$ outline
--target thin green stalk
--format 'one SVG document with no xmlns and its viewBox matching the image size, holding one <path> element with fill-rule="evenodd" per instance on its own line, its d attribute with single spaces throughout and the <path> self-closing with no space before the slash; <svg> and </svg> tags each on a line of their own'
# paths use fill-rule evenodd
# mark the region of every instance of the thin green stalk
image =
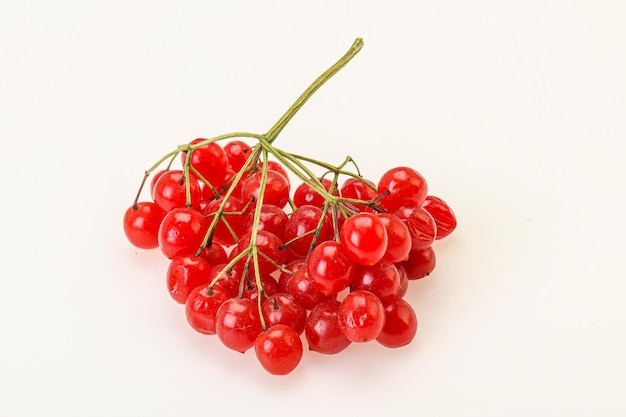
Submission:
<svg viewBox="0 0 626 417">
<path fill-rule="evenodd" d="M 268 131 L 265 136 L 271 144 L 286 125 L 313 94 L 327 81 L 344 67 L 362 48 L 364 43 L 362 38 L 357 38 L 347 52 L 333 65 L 318 77 L 299 97 L 275 124 Z"/>
</svg>

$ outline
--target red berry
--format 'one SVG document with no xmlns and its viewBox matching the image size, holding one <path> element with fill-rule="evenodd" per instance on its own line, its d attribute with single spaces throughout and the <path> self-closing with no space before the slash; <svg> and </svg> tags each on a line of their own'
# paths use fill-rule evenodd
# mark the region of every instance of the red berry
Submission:
<svg viewBox="0 0 626 417">
<path fill-rule="evenodd" d="M 259 271 L 261 275 L 268 275 L 277 270 L 277 265 L 281 265 L 285 262 L 286 252 L 282 247 L 283 241 L 272 233 L 264 230 L 258 230 L 256 237 L 256 247 L 259 254 L 258 259 Z M 246 233 L 237 245 L 232 251 L 229 259 L 233 259 L 251 245 L 251 233 Z M 254 276 L 254 265 L 252 259 L 249 265 L 250 276 Z M 238 264 L 244 266 L 247 260 L 245 256 Z"/>
<path fill-rule="evenodd" d="M 404 346 L 410 343 L 416 335 L 418 324 L 417 318 L 414 310 L 405 300 L 398 298 L 389 300 L 385 304 L 385 323 L 380 333 L 376 339 L 381 345 L 391 348 L 396 348 Z"/>
<path fill-rule="evenodd" d="M 163 173 L 156 182 L 153 189 L 154 201 L 164 210 L 168 212 L 176 208 L 187 207 L 186 192 L 186 181 L 181 170 L 171 170 Z M 196 179 L 190 177 L 189 182 L 191 208 L 198 209 L 201 198 L 201 189 Z"/>
<path fill-rule="evenodd" d="M 436 228 L 437 232 L 436 239 L 441 239 L 452 233 L 455 229 L 457 225 L 457 222 L 455 214 L 446 202 L 439 198 L 434 196 L 427 196 L 422 205 L 423 208 L 431 214 L 436 224 Z"/>
<path fill-rule="evenodd" d="M 395 215 L 399 217 L 407 226 L 412 240 L 411 249 L 422 249 L 431 245 L 435 240 L 437 233 L 436 225 L 434 220 L 430 213 L 423 208 L 419 206 L 417 207 L 402 207 L 395 212 Z"/>
<path fill-rule="evenodd" d="M 256 302 L 258 300 L 259 292 L 257 285 L 255 276 L 249 276 L 247 282 L 244 282 L 243 297 L 251 300 Z M 261 275 L 260 278 L 263 291 L 267 296 L 272 296 L 278 292 L 278 285 L 276 281 L 272 276 L 268 275 Z"/>
<path fill-rule="evenodd" d="M 355 265 L 346 255 L 343 251 L 341 245 L 335 241 L 325 241 L 314 248 L 309 257 L 308 262 L 308 273 L 310 281 L 316 289 L 325 294 L 336 294 L 349 286 L 352 282 L 355 270 Z"/>
<path fill-rule="evenodd" d="M 228 158 L 222 147 L 217 142 L 212 142 L 195 149 L 191 152 L 190 163 L 190 167 L 194 167 L 199 173 L 203 177 L 213 185 L 218 186 L 225 176 L 228 164 Z M 191 146 L 207 140 L 203 138 L 197 138 L 190 142 Z M 187 156 L 187 152 L 181 152 L 181 159 L 184 167 Z M 190 169 L 190 176 L 197 178 Z"/>
<path fill-rule="evenodd" d="M 258 229 L 270 232 L 277 236 L 282 240 L 284 240 L 284 232 L 286 223 L 288 219 L 288 216 L 283 209 L 275 205 L 269 204 L 262 204 L 260 216 L 258 225 Z M 245 223 L 245 230 L 252 230 L 255 212 L 254 208 L 247 211 Z"/>
<path fill-rule="evenodd" d="M 262 312 L 267 328 L 277 324 L 284 324 L 293 328 L 297 334 L 301 334 L 304 330 L 307 317 L 307 311 L 290 293 L 274 293 L 269 299 L 265 299 L 262 304 Z"/>
<path fill-rule="evenodd" d="M 318 303 L 336 299 L 336 295 L 327 295 L 318 290 L 311 282 L 309 276 L 307 267 L 301 267 L 288 282 L 288 293 L 292 294 L 297 301 L 308 310 L 312 310 Z"/>
<path fill-rule="evenodd" d="M 322 217 L 322 209 L 311 205 L 305 205 L 297 208 L 288 219 L 285 225 L 285 242 L 290 242 L 288 248 L 297 258 L 306 258 L 314 238 L 314 233 Z M 315 244 L 331 239 L 333 236 L 333 229 L 332 222 L 327 215 L 322 222 L 321 228 Z"/>
<path fill-rule="evenodd" d="M 224 145 L 224 152 L 227 154 L 228 164 L 231 170 L 237 172 L 242 168 L 251 152 L 251 147 L 243 141 L 237 140 L 232 140 Z"/>
<path fill-rule="evenodd" d="M 130 243 L 136 247 L 143 249 L 152 249 L 158 247 L 158 231 L 161 223 L 166 214 L 165 211 L 153 202 L 138 202 L 136 207 L 132 206 L 127 209 L 123 218 L 123 226 L 125 234 Z"/>
<path fill-rule="evenodd" d="M 238 295 L 242 276 L 241 272 L 242 272 L 241 268 L 236 265 L 229 271 L 221 273 L 227 265 L 226 263 L 222 264 L 213 265 L 208 275 L 208 280 L 210 284 L 213 280 L 219 276 L 216 284 L 219 285 L 229 293 L 232 298 Z"/>
<path fill-rule="evenodd" d="M 278 280 L 278 288 L 279 292 L 284 293 L 289 292 L 288 285 L 289 282 L 297 270 L 305 264 L 304 259 L 297 258 L 287 262 L 283 267 L 283 270 L 280 274 Z"/>
<path fill-rule="evenodd" d="M 407 226 L 403 221 L 393 214 L 389 213 L 379 213 L 378 217 L 383 223 L 387 232 L 388 240 L 387 250 L 384 255 L 384 258 L 394 263 L 406 260 L 412 245 L 412 238 L 409 230 Z"/>
<path fill-rule="evenodd" d="M 276 324 L 258 335 L 254 344 L 256 356 L 259 361 L 265 370 L 274 375 L 285 375 L 290 373 L 297 367 L 301 360 L 303 352 L 302 342 L 298 334 L 289 326 L 282 324 Z"/>
<path fill-rule="evenodd" d="M 276 171 L 268 170 L 267 172 L 266 183 L 263 198 L 261 202 L 257 202 L 257 204 L 272 204 L 282 208 L 286 205 L 289 199 L 289 194 L 290 190 L 289 183 L 286 177 Z M 262 177 L 262 171 L 257 171 L 243 182 L 241 193 L 243 201 L 248 201 L 253 198 L 258 200 L 258 196 Z"/>
<path fill-rule="evenodd" d="M 200 285 L 190 292 L 185 303 L 185 313 L 188 322 L 193 329 L 203 334 L 212 335 L 216 333 L 215 319 L 217 311 L 223 302 L 232 297 L 224 288 L 219 285 L 215 285 L 210 289 L 205 285 Z"/>
<path fill-rule="evenodd" d="M 384 224 L 376 215 L 369 213 L 358 213 L 346 219 L 340 230 L 341 246 L 348 257 L 354 262 L 361 265 L 371 265 L 381 260 L 387 251 L 388 241 L 388 236 Z"/>
<path fill-rule="evenodd" d="M 416 280 L 427 276 L 434 270 L 436 263 L 436 258 L 434 249 L 430 246 L 423 249 L 414 249 L 409 253 L 409 257 L 406 261 L 399 263 L 405 270 L 409 280 Z"/>
<path fill-rule="evenodd" d="M 167 170 L 161 170 L 156 172 L 155 172 L 152 176 L 150 184 L 150 191 L 151 197 L 154 201 L 154 191 L 155 185 L 158 180 L 163 174 L 167 172 Z"/>
<path fill-rule="evenodd" d="M 293 201 L 297 208 L 303 205 L 312 205 L 321 208 L 326 199 L 307 183 L 303 182 L 298 186 L 294 192 Z M 329 191 L 333 182 L 326 178 L 320 178 L 319 180 L 326 191 Z M 338 196 L 340 191 L 335 188 L 332 194 Z"/>
<path fill-rule="evenodd" d="M 170 295 L 177 303 L 184 304 L 190 292 L 197 287 L 201 285 L 208 285 L 208 274 L 211 268 L 207 261 L 202 258 L 191 255 L 181 255 L 173 258 L 170 262 L 167 272 L 167 286 Z"/>
<path fill-rule="evenodd" d="M 167 213 L 163 219 L 159 229 L 158 240 L 160 249 L 167 258 L 172 258 L 178 255 L 184 255 L 193 254 L 198 251 L 207 230 L 207 226 L 204 216 L 196 210 L 185 208 L 177 208 Z"/>
<path fill-rule="evenodd" d="M 357 265 L 353 281 L 351 287 L 353 291 L 362 290 L 368 291 L 375 295 L 383 302 L 388 299 L 397 297 L 401 290 L 401 286 L 400 275 L 395 265 L 387 260 L 383 259 L 372 266 Z"/>
<path fill-rule="evenodd" d="M 397 167 L 389 170 L 382 175 L 378 184 L 378 195 L 386 194 L 380 198 L 379 203 L 383 208 L 390 212 L 393 212 L 404 206 L 409 207 L 419 206 L 424 200 L 427 194 L 428 189 L 426 181 L 423 176 L 413 169 L 408 167 Z"/>
<path fill-rule="evenodd" d="M 228 259 L 228 255 L 225 250 L 223 246 L 217 243 L 213 242 L 211 246 L 206 247 L 201 253 L 200 256 L 206 260 L 212 266 L 227 263 Z"/>
<path fill-rule="evenodd" d="M 288 184 L 290 184 L 289 174 L 288 173 L 284 166 L 278 162 L 273 160 L 269 160 L 271 161 L 268 161 L 268 170 L 274 171 L 281 174 L 286 179 Z M 263 162 L 259 162 L 258 165 L 259 169 L 263 167 Z"/>
<path fill-rule="evenodd" d="M 217 311 L 215 320 L 216 324 L 216 332 L 219 338 L 226 347 L 242 353 L 254 346 L 256 338 L 262 331 L 258 309 L 256 303 L 246 298 L 231 298 L 223 302 Z"/>
<path fill-rule="evenodd" d="M 221 205 L 225 204 L 223 212 L 214 230 L 213 240 L 218 243 L 227 246 L 231 246 L 236 243 L 235 236 L 238 240 L 247 231 L 245 222 L 246 218 L 244 211 L 244 204 L 240 199 L 231 196 L 225 203 L 222 199 L 209 201 L 204 213 L 207 217 L 207 226 L 211 224 Z"/>
<path fill-rule="evenodd" d="M 365 201 L 372 201 L 377 195 L 376 187 L 368 180 L 355 178 L 349 178 L 340 186 L 340 193 L 342 197 L 347 198 Z M 359 211 L 368 212 L 373 212 L 373 209 L 367 206 L 360 204 L 350 204 Z"/>
<path fill-rule="evenodd" d="M 341 302 L 338 309 L 338 317 L 339 325 L 346 338 L 352 342 L 367 342 L 376 339 L 380 333 L 385 323 L 385 313 L 383 304 L 375 295 L 367 291 L 358 290 L 348 294 Z"/>
<path fill-rule="evenodd" d="M 401 287 L 400 291 L 397 296 L 399 298 L 403 298 L 406 294 L 408 290 L 409 282 L 408 276 L 405 268 L 402 262 L 397 264 L 395 264 L 397 270 L 400 278 L 400 287 Z"/>
<path fill-rule="evenodd" d="M 344 334 L 339 326 L 338 315 L 339 302 L 335 300 L 331 300 L 317 305 L 309 314 L 305 327 L 305 334 L 308 344 L 310 350 L 324 354 L 336 354 L 347 348 L 352 343 Z"/>
</svg>

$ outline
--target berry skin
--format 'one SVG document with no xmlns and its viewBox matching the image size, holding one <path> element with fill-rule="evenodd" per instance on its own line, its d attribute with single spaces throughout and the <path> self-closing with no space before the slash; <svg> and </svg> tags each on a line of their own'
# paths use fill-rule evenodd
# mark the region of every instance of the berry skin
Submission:
<svg viewBox="0 0 626 417">
<path fill-rule="evenodd" d="M 165 211 L 153 202 L 138 202 L 136 208 L 132 206 L 128 208 L 123 217 L 123 225 L 125 234 L 130 243 L 136 247 L 142 249 L 153 249 L 158 247 L 158 231 L 161 223 L 166 214 Z"/>
<path fill-rule="evenodd" d="M 396 216 L 390 213 L 381 213 L 377 216 L 383 223 L 387 232 L 388 238 L 388 243 L 387 250 L 384 255 L 384 258 L 394 263 L 406 260 L 412 245 L 412 240 L 409 229 L 405 223 Z"/>
<path fill-rule="evenodd" d="M 357 290 L 348 294 L 341 302 L 338 309 L 338 319 L 341 330 L 348 340 L 361 343 L 377 339 L 385 323 L 385 314 L 384 307 L 380 299 L 370 292 L 361 290 Z"/>
<path fill-rule="evenodd" d="M 419 207 L 402 207 L 395 212 L 395 215 L 399 217 L 407 226 L 412 239 L 411 250 L 423 249 L 429 246 L 434 242 L 437 235 L 437 231 L 435 221 L 428 211 L 423 208 L 418 206 Z"/>
<path fill-rule="evenodd" d="M 281 208 L 285 207 L 289 199 L 290 188 L 288 179 L 278 172 L 271 170 L 267 170 L 266 184 L 263 199 L 260 203 L 271 204 L 275 205 Z M 245 202 L 251 199 L 258 199 L 258 195 L 262 176 L 262 171 L 256 171 L 248 178 L 243 182 L 241 192 L 242 198 Z"/>
<path fill-rule="evenodd" d="M 417 332 L 418 322 L 415 312 L 411 306 L 405 300 L 398 298 L 389 300 L 385 304 L 385 323 L 380 333 L 375 340 L 385 347 L 394 348 L 405 346 L 413 340 Z"/>
<path fill-rule="evenodd" d="M 424 200 L 428 191 L 428 187 L 426 181 L 423 176 L 413 169 L 409 167 L 396 167 L 389 170 L 382 175 L 378 184 L 378 194 L 380 195 L 389 192 L 380 198 L 379 205 L 391 213 L 402 207 L 415 207 L 420 205 Z"/>
<path fill-rule="evenodd" d="M 317 304 L 327 301 L 336 299 L 336 294 L 327 295 L 318 290 L 312 283 L 309 276 L 307 267 L 304 266 L 299 268 L 288 283 L 288 292 L 304 307 L 308 310 L 312 310 Z"/>
<path fill-rule="evenodd" d="M 297 208 L 288 219 L 285 225 L 285 242 L 290 242 L 288 246 L 289 251 L 298 258 L 306 258 L 314 238 L 314 232 L 323 214 L 320 208 L 310 205 L 305 205 Z M 323 220 L 319 235 L 316 240 L 316 244 L 329 240 L 333 237 L 333 228 L 331 219 L 327 216 Z"/>
<path fill-rule="evenodd" d="M 350 178 L 343 182 L 340 188 L 340 195 L 345 198 L 356 199 L 364 201 L 372 201 L 377 195 L 374 185 L 369 181 L 356 178 Z M 353 204 L 354 208 L 363 212 L 373 212 L 373 209 L 367 206 L 360 204 Z"/>
<path fill-rule="evenodd" d="M 167 272 L 167 286 L 171 297 L 177 302 L 181 304 L 185 304 L 187 297 L 192 290 L 201 285 L 208 285 L 208 275 L 211 267 L 207 261 L 200 257 L 196 257 L 192 255 L 181 255 L 173 258 L 170 262 Z"/>
<path fill-rule="evenodd" d="M 233 350 L 243 353 L 254 346 L 256 338 L 262 331 L 258 309 L 256 303 L 246 298 L 230 298 L 223 303 L 217 311 L 215 322 L 216 322 L 216 332 L 219 338 L 225 346 Z"/>
<path fill-rule="evenodd" d="M 237 140 L 232 140 L 225 144 L 223 149 L 227 156 L 228 161 L 228 165 L 231 170 L 235 172 L 239 171 L 242 168 L 251 152 L 251 147 L 243 141 Z"/>
<path fill-rule="evenodd" d="M 285 375 L 290 373 L 297 367 L 301 360 L 303 353 L 303 349 L 301 339 L 294 329 L 284 324 L 276 324 L 258 335 L 254 344 L 256 356 L 259 361 L 265 370 L 273 375 Z"/>
<path fill-rule="evenodd" d="M 310 281 L 316 289 L 325 294 L 336 294 L 349 286 L 352 282 L 355 270 L 355 265 L 346 255 L 343 251 L 340 243 L 333 241 L 326 241 L 317 246 L 311 251 L 308 262 L 308 273 Z"/>
<path fill-rule="evenodd" d="M 217 243 L 213 242 L 212 246 L 208 246 L 201 252 L 200 256 L 206 260 L 211 266 L 228 263 L 228 255 L 225 250 L 223 246 Z"/>
<path fill-rule="evenodd" d="M 298 186 L 294 192 L 293 201 L 297 208 L 303 205 L 312 205 L 321 208 L 325 202 L 325 198 L 316 191 L 307 183 L 303 182 Z M 326 191 L 329 191 L 333 182 L 326 178 L 321 178 L 319 179 Z M 340 195 L 339 191 L 335 188 L 332 194 L 338 196 Z"/>
<path fill-rule="evenodd" d="M 392 262 L 383 259 L 376 264 L 369 266 L 357 265 L 353 281 L 351 287 L 352 291 L 361 290 L 369 291 L 377 297 L 383 302 L 388 299 L 397 297 L 402 290 L 401 286 L 400 275 L 397 268 Z"/>
<path fill-rule="evenodd" d="M 274 293 L 269 299 L 265 299 L 262 304 L 262 313 L 265 320 L 266 326 L 270 327 L 276 324 L 284 324 L 293 328 L 298 335 L 302 334 L 305 327 L 307 316 L 307 310 L 299 303 L 295 299 L 290 293 Z"/>
<path fill-rule="evenodd" d="M 434 270 L 436 263 L 436 257 L 434 249 L 430 246 L 423 249 L 415 249 L 411 251 L 407 260 L 399 264 L 405 269 L 407 276 L 409 280 L 415 280 L 423 278 L 429 275 Z"/>
<path fill-rule="evenodd" d="M 290 184 L 289 175 L 285 167 L 278 162 L 273 160 L 269 160 L 271 161 L 268 161 L 268 170 L 274 171 L 282 175 L 286 179 L 288 184 Z M 263 162 L 259 162 L 258 167 L 260 170 L 263 166 Z"/>
<path fill-rule="evenodd" d="M 226 153 L 218 143 L 214 142 L 202 146 L 193 150 L 191 154 L 190 163 L 190 174 L 191 178 L 198 178 L 191 170 L 192 166 L 208 181 L 214 186 L 218 186 L 223 180 L 225 176 L 228 164 L 228 158 Z M 184 167 L 186 161 L 187 152 L 181 152 L 181 160 Z M 203 138 L 198 138 L 191 141 L 190 144 L 194 145 L 206 140 Z"/>
<path fill-rule="evenodd" d="M 259 295 L 259 291 L 257 286 L 255 277 L 250 275 L 248 282 L 244 282 L 243 294 L 242 294 L 244 298 L 247 298 L 255 302 L 257 301 Z M 275 279 L 270 275 L 261 275 L 260 279 L 262 288 L 264 293 L 268 296 L 272 296 L 278 292 L 278 285 Z"/>
<path fill-rule="evenodd" d="M 340 230 L 341 245 L 346 255 L 354 262 L 361 265 L 372 265 L 381 260 L 387 251 L 388 241 L 388 236 L 384 224 L 376 215 L 369 213 L 358 213 L 348 218 L 343 224 Z"/>
<path fill-rule="evenodd" d="M 272 233 L 264 230 L 258 230 L 256 238 L 256 244 L 259 254 L 258 259 L 259 271 L 261 275 L 268 275 L 277 270 L 277 265 L 281 265 L 285 262 L 286 252 L 284 249 L 280 249 L 283 243 L 282 240 Z M 230 255 L 231 260 L 251 245 L 251 233 L 246 233 L 237 245 L 232 251 Z M 251 259 L 249 268 L 250 276 L 254 277 L 254 265 Z M 238 263 L 245 266 L 246 256 Z M 266 256 L 261 255 L 262 252 Z M 273 261 L 272 263 L 269 259 Z"/>
<path fill-rule="evenodd" d="M 212 335 L 216 333 L 215 319 L 217 312 L 222 303 L 232 297 L 224 288 L 219 285 L 215 285 L 209 290 L 208 286 L 204 285 L 200 285 L 190 292 L 185 303 L 185 314 L 188 322 L 193 329 L 200 333 L 208 335 Z"/>
<path fill-rule="evenodd" d="M 179 170 L 169 170 L 160 175 L 155 184 L 153 190 L 154 199 L 155 203 L 161 207 L 164 211 L 168 212 L 176 208 L 186 207 L 186 182 L 183 175 L 183 171 Z M 195 178 L 190 176 L 189 185 L 191 200 L 191 207 L 198 210 L 201 197 L 201 189 L 199 184 Z"/>
<path fill-rule="evenodd" d="M 401 287 L 400 291 L 397 296 L 397 298 L 403 298 L 406 294 L 408 290 L 409 282 L 408 276 L 405 268 L 402 262 L 397 264 L 395 264 L 397 270 L 400 278 L 400 287 Z"/>
<path fill-rule="evenodd" d="M 275 205 L 269 204 L 262 204 L 260 216 L 258 225 L 258 229 L 270 232 L 276 235 L 282 240 L 284 240 L 284 232 L 286 223 L 288 219 L 288 216 L 283 209 Z M 254 219 L 254 210 L 248 210 L 245 222 L 245 230 L 252 230 Z"/>
<path fill-rule="evenodd" d="M 331 300 L 317 305 L 309 314 L 305 327 L 305 335 L 309 346 L 309 350 L 324 354 L 336 354 L 346 349 L 352 343 L 343 333 L 339 325 L 338 316 L 339 302 L 335 300 Z"/>
<path fill-rule="evenodd" d="M 436 228 L 437 232 L 436 239 L 441 239 L 451 234 L 455 229 L 457 225 L 456 217 L 454 213 L 447 203 L 440 198 L 435 196 L 427 196 L 422 205 L 423 208 L 431 214 L 436 224 Z"/>
<path fill-rule="evenodd" d="M 202 214 L 195 210 L 187 208 L 178 208 L 167 213 L 160 225 L 158 237 L 159 246 L 164 255 L 168 258 L 172 258 L 179 255 L 195 254 L 201 244 L 208 227 Z"/>
<path fill-rule="evenodd" d="M 222 216 L 219 220 L 214 230 L 213 239 L 216 242 L 227 247 L 235 244 L 236 240 L 231 231 L 239 238 L 245 233 L 246 229 L 245 221 L 247 220 L 243 212 L 244 204 L 240 199 L 231 196 L 226 202 Z M 212 222 L 221 205 L 224 201 L 221 199 L 209 201 L 204 213 L 207 218 L 207 226 Z"/>
</svg>

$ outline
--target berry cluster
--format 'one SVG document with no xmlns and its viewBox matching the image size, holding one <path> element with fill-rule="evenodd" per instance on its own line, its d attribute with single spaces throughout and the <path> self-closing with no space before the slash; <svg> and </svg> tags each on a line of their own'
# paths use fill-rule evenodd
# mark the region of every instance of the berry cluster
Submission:
<svg viewBox="0 0 626 417">
<path fill-rule="evenodd" d="M 456 228 L 456 218 L 445 201 L 429 193 L 425 178 L 413 168 L 402 166 L 389 169 L 375 182 L 365 179 L 351 157 L 338 166 L 280 150 L 272 143 L 286 123 L 316 89 L 353 57 L 363 44 L 359 38 L 349 52 L 315 82 L 274 126 L 264 135 L 238 132 L 209 139 L 196 139 L 169 152 L 146 172 L 134 202 L 125 212 L 123 222 L 125 234 L 134 246 L 144 249 L 159 249 L 168 260 L 167 287 L 172 299 L 185 306 L 186 318 L 191 327 L 202 334 L 216 335 L 226 347 L 243 353 L 253 347 L 260 363 L 270 374 L 283 375 L 295 370 L 303 354 L 303 334 L 310 350 L 325 354 L 338 354 L 351 344 L 375 341 L 391 349 L 407 345 L 416 335 L 417 319 L 414 309 L 403 299 L 410 281 L 426 277 L 435 267 L 434 242 L 449 235 Z M 151 199 L 139 200 L 145 184 L 149 184 Z M 295 188 L 291 183 L 293 176 L 300 182 Z M 166 168 L 158 168 L 169 159 Z"/>
</svg>

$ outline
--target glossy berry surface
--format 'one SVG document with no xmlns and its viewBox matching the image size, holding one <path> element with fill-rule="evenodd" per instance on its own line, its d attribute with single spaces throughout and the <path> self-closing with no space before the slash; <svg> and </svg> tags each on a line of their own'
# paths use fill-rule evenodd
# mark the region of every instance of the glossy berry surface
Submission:
<svg viewBox="0 0 626 417">
<path fill-rule="evenodd" d="M 338 319 L 341 330 L 348 340 L 359 343 L 366 342 L 376 339 L 380 333 L 385 323 L 385 313 L 383 304 L 375 295 L 367 291 L 358 290 L 348 294 L 341 302 L 338 308 Z"/>
<path fill-rule="evenodd" d="M 282 208 L 288 203 L 290 190 L 289 181 L 281 174 L 272 170 L 268 170 L 267 173 L 266 183 L 262 203 L 271 204 Z M 243 182 L 241 192 L 242 198 L 245 202 L 253 199 L 258 200 L 262 176 L 262 171 L 257 171 Z"/>
<path fill-rule="evenodd" d="M 408 345 L 414 338 L 417 332 L 418 324 L 416 313 L 409 303 L 402 299 L 398 298 L 394 298 L 385 303 L 385 323 L 381 331 L 376 339 L 381 345 L 391 348 L 397 348 Z"/>
<path fill-rule="evenodd" d="M 340 231 L 341 244 L 344 252 L 353 262 L 362 265 L 371 265 L 382 259 L 387 250 L 388 240 L 387 232 L 383 223 L 376 215 L 369 213 L 358 213 L 348 218 L 343 224 Z"/>
<path fill-rule="evenodd" d="M 418 206 L 419 207 L 402 207 L 394 213 L 404 222 L 408 229 L 411 237 L 411 249 L 422 249 L 432 245 L 436 238 L 437 232 L 435 221 L 428 211 L 423 208 Z"/>
<path fill-rule="evenodd" d="M 311 251 L 308 262 L 308 273 L 310 281 L 316 289 L 325 294 L 336 294 L 349 286 L 352 282 L 355 271 L 355 265 L 346 255 L 343 251 L 341 244 L 335 241 L 327 241 L 321 243 Z"/>
<path fill-rule="evenodd" d="M 215 142 L 206 144 L 191 151 L 190 162 L 190 166 L 197 170 L 199 174 L 210 183 L 216 187 L 224 178 L 228 164 L 228 158 L 226 153 L 218 143 Z M 189 143 L 192 145 L 196 145 L 207 140 L 203 138 L 196 138 Z M 181 161 L 184 166 L 187 156 L 187 152 L 181 152 Z M 198 178 L 193 172 L 190 173 L 191 177 Z"/>
<path fill-rule="evenodd" d="M 168 212 L 176 208 L 187 207 L 186 185 L 182 170 L 171 170 L 163 173 L 156 182 L 153 189 L 154 199 L 155 203 L 161 207 L 164 211 Z M 198 209 L 201 196 L 201 189 L 196 179 L 189 178 L 189 190 L 191 207 Z"/>
<path fill-rule="evenodd" d="M 428 276 L 434 269 L 436 265 L 436 255 L 434 250 L 431 246 L 421 249 L 415 249 L 410 251 L 408 259 L 400 264 L 405 270 L 409 280 L 416 280 Z"/>
<path fill-rule="evenodd" d="M 290 293 L 275 293 L 263 301 L 262 306 L 262 314 L 268 327 L 277 324 L 284 324 L 293 328 L 297 334 L 301 334 L 304 330 L 307 317 L 307 311 Z"/>
<path fill-rule="evenodd" d="M 225 346 L 231 349 L 242 353 L 253 347 L 257 336 L 261 333 L 262 329 L 259 315 L 256 303 L 246 298 L 231 298 L 222 303 L 217 312 L 215 321 L 216 323 L 216 332 L 219 338 Z"/>
<path fill-rule="evenodd" d="M 285 375 L 290 373 L 297 367 L 301 360 L 303 353 L 302 343 L 300 338 L 293 328 L 283 324 L 276 324 L 259 334 L 255 341 L 255 350 L 256 356 L 263 368 L 271 374 L 276 375 Z"/>
<path fill-rule="evenodd" d="M 171 211 L 166 214 L 159 228 L 158 241 L 160 249 L 167 258 L 172 258 L 179 255 L 183 255 L 194 254 L 199 248 L 207 228 L 204 216 L 199 212 L 195 210 L 186 208 L 179 208 Z"/>
<path fill-rule="evenodd" d="M 231 294 L 219 285 L 215 285 L 210 289 L 205 285 L 201 285 L 192 290 L 189 294 L 185 302 L 185 315 L 188 322 L 193 329 L 202 334 L 212 335 L 216 333 L 215 318 L 219 307 L 228 299 L 232 297 Z"/>
<path fill-rule="evenodd" d="M 373 265 L 364 266 L 359 264 L 356 268 L 353 281 L 351 287 L 353 291 L 360 290 L 369 291 L 382 301 L 390 298 L 394 298 L 398 296 L 402 290 L 399 272 L 396 267 L 392 262 L 383 259 Z"/>
<path fill-rule="evenodd" d="M 384 225 L 388 236 L 388 242 L 387 249 L 383 257 L 387 260 L 394 263 L 400 262 L 407 259 L 412 246 L 412 238 L 407 225 L 399 218 L 393 214 L 389 213 L 379 213 L 378 217 Z"/>
<path fill-rule="evenodd" d="M 323 214 L 320 208 L 310 205 L 305 205 L 297 208 L 289 218 L 285 225 L 285 242 L 288 242 L 288 250 L 292 252 L 297 258 L 305 258 L 310 250 L 315 235 L 315 231 L 319 224 L 321 224 L 315 243 L 318 244 L 332 238 L 333 234 L 333 227 L 329 217 L 324 217 L 321 222 Z"/>
<path fill-rule="evenodd" d="M 428 187 L 425 179 L 422 175 L 412 168 L 403 166 L 393 168 L 385 172 L 381 177 L 378 184 L 378 195 L 387 194 L 380 198 L 379 203 L 383 208 L 390 212 L 394 212 L 401 207 L 410 207 L 419 206 L 424 200 L 428 192 Z"/>
<path fill-rule="evenodd" d="M 340 188 L 340 193 L 342 197 L 347 198 L 366 201 L 372 201 L 377 195 L 376 187 L 369 181 L 356 178 L 350 178 L 343 182 Z M 365 205 L 357 203 L 351 203 L 351 207 L 355 208 L 360 211 L 369 212 L 373 212 L 373 209 Z"/>
<path fill-rule="evenodd" d="M 456 229 L 457 221 L 455 214 L 447 203 L 440 198 L 435 196 L 427 196 L 422 205 L 423 208 L 431 214 L 435 222 L 437 232 L 436 239 L 441 239 L 448 236 Z"/>
<path fill-rule="evenodd" d="M 191 255 L 181 255 L 175 257 L 171 260 L 167 270 L 167 286 L 170 296 L 177 302 L 181 304 L 185 304 L 187 297 L 192 290 L 201 285 L 209 285 L 208 276 L 211 267 L 207 261 L 202 258 Z"/>
<path fill-rule="evenodd" d="M 323 354 L 336 354 L 346 349 L 352 343 L 344 334 L 339 324 L 338 313 L 340 303 L 335 300 L 331 300 L 317 305 L 309 314 L 305 327 L 305 335 L 310 350 Z"/>
<path fill-rule="evenodd" d="M 123 219 L 123 226 L 126 237 L 135 247 L 142 249 L 153 249 L 158 247 L 158 233 L 160 225 L 166 213 L 161 207 L 152 202 L 139 202 L 136 207 L 130 206 L 125 213 Z"/>
</svg>

